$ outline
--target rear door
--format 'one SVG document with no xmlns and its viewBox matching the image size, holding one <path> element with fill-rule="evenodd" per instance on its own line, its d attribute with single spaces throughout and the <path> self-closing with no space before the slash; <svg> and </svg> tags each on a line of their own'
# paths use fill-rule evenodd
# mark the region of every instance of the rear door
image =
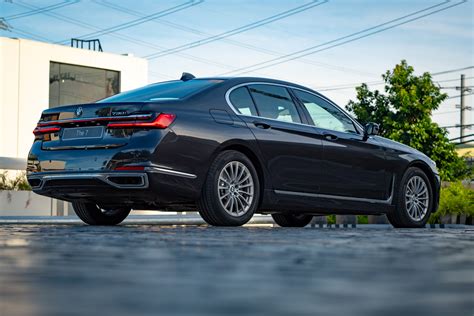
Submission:
<svg viewBox="0 0 474 316">
<path fill-rule="evenodd" d="M 229 99 L 235 110 L 246 123 L 255 135 L 267 169 L 271 177 L 273 188 L 277 190 L 303 192 L 318 192 L 323 176 L 321 165 L 322 161 L 322 142 L 321 135 L 310 126 L 301 111 L 295 103 L 286 87 L 272 84 L 252 84 L 236 88 L 229 95 Z"/>
<path fill-rule="evenodd" d="M 360 130 L 356 128 L 351 119 L 341 110 L 326 100 L 314 94 L 300 90 L 294 89 L 293 92 L 300 101 L 315 127 L 323 136 L 322 141 L 324 149 L 323 156 L 324 181 L 321 185 L 321 194 L 337 196 L 343 196 L 359 198 L 377 199 L 382 200 L 388 198 L 390 186 L 390 180 L 387 175 L 385 153 L 383 147 L 373 138 L 365 138 Z"/>
</svg>

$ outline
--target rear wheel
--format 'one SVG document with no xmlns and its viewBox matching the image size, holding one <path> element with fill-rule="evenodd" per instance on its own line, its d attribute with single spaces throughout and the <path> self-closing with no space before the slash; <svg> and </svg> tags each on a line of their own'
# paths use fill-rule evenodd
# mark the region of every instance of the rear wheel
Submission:
<svg viewBox="0 0 474 316">
<path fill-rule="evenodd" d="M 394 227 L 401 228 L 419 228 L 425 226 L 430 216 L 433 205 L 433 191 L 428 178 L 424 172 L 420 169 L 415 167 L 411 167 L 406 172 L 401 181 L 398 191 L 395 210 L 387 215 L 390 222 Z"/>
<path fill-rule="evenodd" d="M 300 215 L 292 214 L 272 214 L 273 219 L 279 226 L 284 227 L 304 227 L 310 223 L 313 217 L 312 215 L 298 214 Z"/>
<path fill-rule="evenodd" d="M 87 224 L 92 225 L 116 225 L 120 223 L 130 214 L 131 208 L 127 207 L 112 207 L 102 208 L 97 205 L 93 203 L 89 203 L 80 201 L 77 201 L 72 203 L 75 212 L 80 219 Z"/>
<path fill-rule="evenodd" d="M 260 191 L 258 175 L 251 161 L 243 154 L 237 151 L 230 150 L 222 152 L 218 155 L 212 164 L 208 173 L 206 181 L 204 185 L 201 197 L 197 204 L 198 211 L 202 217 L 208 224 L 216 226 L 239 226 L 248 222 L 252 217 L 258 205 Z"/>
</svg>

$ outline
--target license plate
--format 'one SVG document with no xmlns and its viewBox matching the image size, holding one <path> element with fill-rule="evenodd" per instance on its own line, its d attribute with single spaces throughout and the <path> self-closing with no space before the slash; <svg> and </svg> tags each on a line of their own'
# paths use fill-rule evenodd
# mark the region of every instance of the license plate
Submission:
<svg viewBox="0 0 474 316">
<path fill-rule="evenodd" d="M 63 141 L 64 140 L 84 139 L 97 138 L 102 138 L 104 130 L 105 129 L 101 126 L 97 126 L 93 127 L 88 127 L 68 128 L 64 129 L 62 136 Z"/>
</svg>

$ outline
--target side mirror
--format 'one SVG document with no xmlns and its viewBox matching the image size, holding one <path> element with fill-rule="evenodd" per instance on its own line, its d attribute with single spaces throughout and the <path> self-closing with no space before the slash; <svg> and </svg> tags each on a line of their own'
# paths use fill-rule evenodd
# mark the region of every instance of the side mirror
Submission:
<svg viewBox="0 0 474 316">
<path fill-rule="evenodd" d="M 379 124 L 373 123 L 374 122 L 370 122 L 366 124 L 364 130 L 365 134 L 365 138 L 367 138 L 372 135 L 378 135 L 379 133 L 379 128 L 380 130 Z"/>
</svg>

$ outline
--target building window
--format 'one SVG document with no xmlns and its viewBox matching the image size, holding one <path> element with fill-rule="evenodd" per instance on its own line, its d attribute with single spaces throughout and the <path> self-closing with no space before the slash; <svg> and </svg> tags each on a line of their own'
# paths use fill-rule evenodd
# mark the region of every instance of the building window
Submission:
<svg viewBox="0 0 474 316">
<path fill-rule="evenodd" d="M 66 64 L 54 62 L 50 62 L 49 99 L 49 108 L 61 105 L 93 102 L 111 96 L 120 92 L 120 72 L 109 70 L 82 66 Z"/>
</svg>

